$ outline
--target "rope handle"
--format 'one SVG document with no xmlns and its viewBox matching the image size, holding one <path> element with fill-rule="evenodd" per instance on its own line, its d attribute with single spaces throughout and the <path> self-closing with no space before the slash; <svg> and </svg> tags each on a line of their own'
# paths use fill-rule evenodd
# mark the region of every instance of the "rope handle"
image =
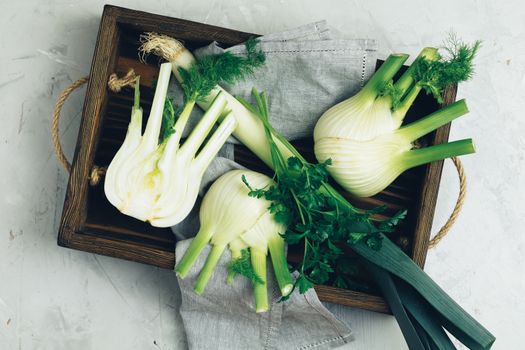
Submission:
<svg viewBox="0 0 525 350">
<path fill-rule="evenodd" d="M 65 156 L 62 148 L 60 143 L 59 134 L 59 123 L 60 113 L 63 106 L 66 100 L 72 92 L 83 85 L 89 80 L 89 76 L 86 76 L 79 79 L 74 82 L 61 93 L 55 105 L 52 118 L 51 133 L 52 140 L 55 153 L 57 158 L 67 171 L 69 174 L 71 171 L 71 165 Z"/>
<path fill-rule="evenodd" d="M 58 98 L 53 111 L 51 130 L 51 136 L 54 149 L 57 158 L 67 171 L 69 174 L 71 171 L 71 165 L 65 156 L 60 142 L 59 131 L 59 123 L 61 110 L 65 102 L 71 93 L 88 82 L 90 76 L 85 76 L 75 81 L 71 85 L 64 89 Z M 123 87 L 134 85 L 137 77 L 133 69 L 130 69 L 124 77 L 120 78 L 114 73 L 110 75 L 108 82 L 108 88 L 112 91 L 117 93 L 120 92 Z M 91 186 L 96 186 L 100 181 L 106 172 L 106 168 L 94 165 L 89 176 L 89 182 Z"/>
<path fill-rule="evenodd" d="M 449 217 L 445 223 L 429 242 L 429 249 L 433 248 L 448 234 L 452 227 L 455 223 L 463 207 L 467 192 L 467 181 L 465 171 L 461 161 L 458 157 L 453 157 L 449 159 L 451 159 L 455 167 L 458 174 L 459 180 L 459 191 L 457 199 L 453 210 Z"/>
<path fill-rule="evenodd" d="M 59 130 L 58 126 L 62 107 L 69 96 L 72 92 L 83 85 L 89 80 L 89 76 L 85 76 L 74 82 L 61 93 L 57 100 L 53 113 L 51 129 L 51 135 L 54 149 L 57 158 L 67 171 L 71 173 L 71 165 L 65 156 L 59 138 Z M 467 182 L 464 168 L 458 157 L 451 157 L 457 171 L 459 179 L 459 194 L 454 209 L 444 225 L 440 229 L 429 242 L 429 248 L 434 248 L 449 232 L 456 221 L 463 207 L 466 195 L 467 187 Z M 135 83 L 137 76 L 131 68 L 124 77 L 120 78 L 114 73 L 110 75 L 108 82 L 108 86 L 111 91 L 119 93 L 124 86 L 131 86 Z M 89 184 L 96 187 L 106 172 L 106 168 L 94 165 L 89 176 Z"/>
</svg>

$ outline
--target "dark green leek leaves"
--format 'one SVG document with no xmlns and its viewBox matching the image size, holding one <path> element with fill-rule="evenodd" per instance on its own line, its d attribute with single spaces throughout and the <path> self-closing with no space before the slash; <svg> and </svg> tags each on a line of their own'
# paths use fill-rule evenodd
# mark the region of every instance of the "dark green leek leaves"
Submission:
<svg viewBox="0 0 525 350">
<path fill-rule="evenodd" d="M 398 277 L 407 283 L 419 293 L 423 299 L 439 313 L 443 319 L 442 323 L 446 329 L 463 343 L 473 349 L 485 350 L 490 348 L 495 341 L 495 337 L 464 310 L 449 296 L 425 273 L 389 239 L 384 239 L 382 247 L 379 252 L 375 252 L 369 249 L 369 247 L 362 243 L 355 244 L 352 248 L 355 252 L 370 262 Z"/>
</svg>

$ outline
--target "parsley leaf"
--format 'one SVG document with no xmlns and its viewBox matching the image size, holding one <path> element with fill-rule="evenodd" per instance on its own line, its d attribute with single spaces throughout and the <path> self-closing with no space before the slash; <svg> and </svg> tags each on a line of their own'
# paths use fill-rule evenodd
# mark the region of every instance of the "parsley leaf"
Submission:
<svg viewBox="0 0 525 350">
<path fill-rule="evenodd" d="M 289 246 L 297 245 L 302 248 L 302 260 L 295 266 L 299 273 L 295 286 L 303 294 L 315 284 L 324 284 L 330 281 L 339 286 L 356 286 L 360 285 L 348 276 L 349 272 L 355 272 L 356 261 L 342 260 L 344 258 L 342 246 L 350 246 L 362 242 L 372 249 L 377 250 L 381 248 L 383 233 L 392 231 L 394 226 L 407 214 L 404 210 L 390 219 L 382 222 L 375 221 L 371 217 L 386 210 L 385 205 L 368 211 L 358 210 L 352 206 L 328 184 L 330 160 L 317 164 L 308 163 L 283 137 L 276 133 L 269 122 L 266 94 L 252 90 L 256 103 L 254 107 L 240 97 L 240 102 L 255 113 L 263 123 L 270 150 L 275 173 L 274 177 L 276 185 L 261 189 L 252 188 L 244 177 L 243 181 L 250 190 L 250 195 L 259 198 L 263 197 L 272 202 L 269 209 L 278 221 L 288 226 L 282 237 Z M 275 142 L 274 136 L 294 155 L 286 160 Z M 343 261 L 354 266 L 343 269 L 338 265 Z"/>
<path fill-rule="evenodd" d="M 309 289 L 313 287 L 313 283 L 304 275 L 300 275 L 296 281 L 296 287 L 298 288 L 300 293 L 303 294 Z"/>
</svg>

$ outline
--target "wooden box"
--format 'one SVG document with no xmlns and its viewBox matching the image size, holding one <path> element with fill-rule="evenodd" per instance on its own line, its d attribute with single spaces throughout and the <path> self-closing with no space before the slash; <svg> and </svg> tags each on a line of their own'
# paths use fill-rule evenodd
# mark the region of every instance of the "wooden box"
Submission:
<svg viewBox="0 0 525 350">
<path fill-rule="evenodd" d="M 146 31 L 160 32 L 183 40 L 189 49 L 205 45 L 214 40 L 226 46 L 241 43 L 253 34 L 157 15 L 106 5 L 102 17 L 85 99 L 81 124 L 59 230 L 58 242 L 60 246 L 131 260 L 165 268 L 173 269 L 175 240 L 170 229 L 159 229 L 119 213 L 105 198 L 102 184 L 90 187 L 88 179 L 93 166 L 107 166 L 118 149 L 125 135 L 132 103 L 132 90 L 125 90 L 117 94 L 110 92 L 106 86 L 111 73 L 125 74 L 131 66 L 141 77 L 142 104 L 145 117 L 149 114 L 152 98 L 151 84 L 158 71 L 158 62 L 154 57 L 144 64 L 139 61 L 137 53 L 139 35 Z M 363 208 L 386 204 L 391 214 L 402 208 L 408 209 L 409 215 L 392 238 L 421 268 L 425 261 L 442 168 L 442 161 L 410 170 L 401 176 L 383 192 L 371 198 L 361 199 L 349 197 L 352 203 Z M 389 312 L 388 306 L 380 296 L 326 286 L 315 286 L 321 300 L 382 312 Z M 431 98 L 423 94 L 417 99 L 407 118 L 407 122 L 437 110 L 440 106 Z M 236 160 L 255 170 L 264 170 L 260 162 L 245 147 L 237 147 Z M 450 126 L 446 125 L 419 141 L 425 144 L 437 144 L 447 140 Z M 301 140 L 295 144 L 307 158 L 312 158 L 311 140 Z M 446 104 L 454 101 L 456 89 L 449 89 L 445 95 Z"/>
</svg>

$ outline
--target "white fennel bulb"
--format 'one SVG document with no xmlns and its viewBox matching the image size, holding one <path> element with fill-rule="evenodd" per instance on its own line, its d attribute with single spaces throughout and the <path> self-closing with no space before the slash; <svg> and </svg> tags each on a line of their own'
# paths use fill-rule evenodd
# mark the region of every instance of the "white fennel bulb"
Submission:
<svg viewBox="0 0 525 350">
<path fill-rule="evenodd" d="M 435 48 L 425 48 L 415 61 L 394 84 L 393 79 L 409 56 L 404 54 L 391 54 L 358 94 L 337 104 L 325 112 L 318 121 L 314 130 L 314 151 L 318 161 L 324 162 L 330 159 L 332 164 L 327 168 L 334 179 L 347 191 L 357 196 L 363 197 L 372 196 L 383 190 L 403 172 L 410 168 L 437 160 L 475 152 L 472 140 L 468 139 L 414 150 L 413 142 L 443 125 L 467 113 L 467 107 L 464 101 L 457 102 L 408 125 L 402 126 L 405 116 L 421 90 L 431 92 L 440 102 L 442 90 L 447 86 L 470 78 L 472 71 L 472 60 L 479 44 L 470 47 L 466 45 L 456 48 L 463 53 L 444 61 Z"/>
<path fill-rule="evenodd" d="M 245 145 L 267 165 L 272 167 L 272 162 L 267 140 L 266 140 L 263 126 L 258 117 L 219 85 L 217 85 L 206 95 L 196 102 L 203 110 L 208 110 L 215 96 L 220 93 L 226 97 L 227 103 L 227 109 L 230 110 L 237 120 L 238 125 L 233 134 L 241 143 Z M 143 54 L 153 53 L 172 63 L 173 74 L 182 85 L 186 82 L 181 74 L 180 69 L 188 69 L 197 62 L 193 55 L 181 42 L 174 38 L 165 35 L 153 33 L 146 33 L 143 37 L 143 44 L 140 49 Z M 280 140 L 276 140 L 277 145 L 286 158 L 291 157 L 292 153 L 288 149 Z"/>
<path fill-rule="evenodd" d="M 180 146 L 182 133 L 195 102 L 188 102 L 175 123 L 173 132 L 163 140 L 159 141 L 166 97 L 172 67 L 170 63 L 165 63 L 161 66 L 151 110 L 144 134 L 141 134 L 142 118 L 142 110 L 139 105 L 140 95 L 138 82 L 135 88 L 135 101 L 129 126 L 124 142 L 108 167 L 104 187 L 107 198 L 118 210 L 125 214 L 159 227 L 173 226 L 183 220 L 190 212 L 197 198 L 201 180 L 206 168 L 236 127 L 235 118 L 228 112 L 217 129 L 209 136 L 210 131 L 217 120 L 225 112 L 226 100 L 221 94 L 217 95 L 211 107 L 199 122 L 186 141 Z M 204 144 L 205 139 L 209 137 L 208 141 Z"/>
<path fill-rule="evenodd" d="M 249 249 L 252 267 L 262 283 L 254 283 L 256 306 L 258 312 L 267 310 L 268 306 L 266 287 L 266 257 L 269 250 L 277 281 L 283 295 L 289 294 L 293 287 L 293 282 L 287 266 L 285 254 L 285 244 L 280 234 L 285 232 L 286 227 L 275 221 L 273 215 L 268 210 L 270 202 L 265 199 L 249 197 L 249 189 L 243 181 L 243 176 L 250 185 L 260 189 L 273 184 L 273 180 L 267 176 L 250 170 L 233 170 L 219 177 L 212 185 L 203 198 L 200 210 L 200 227 L 199 231 L 175 269 L 180 278 L 185 278 L 205 246 L 209 243 L 212 248 L 196 281 L 195 290 L 199 295 L 203 292 L 224 250 L 229 246 L 232 252 L 232 259 L 240 258 L 242 249 Z"/>
<path fill-rule="evenodd" d="M 461 100 L 439 111 L 390 133 L 380 135 L 368 140 L 356 140 L 349 138 L 324 137 L 315 142 L 315 154 L 320 163 L 331 159 L 331 165 L 327 168 L 333 178 L 344 188 L 356 196 L 365 197 L 374 195 L 385 189 L 389 185 L 402 173 L 408 169 L 437 160 L 460 155 L 473 153 L 475 149 L 471 139 L 467 139 L 413 150 L 413 142 L 420 137 L 466 113 L 467 109 L 465 102 Z"/>
</svg>

